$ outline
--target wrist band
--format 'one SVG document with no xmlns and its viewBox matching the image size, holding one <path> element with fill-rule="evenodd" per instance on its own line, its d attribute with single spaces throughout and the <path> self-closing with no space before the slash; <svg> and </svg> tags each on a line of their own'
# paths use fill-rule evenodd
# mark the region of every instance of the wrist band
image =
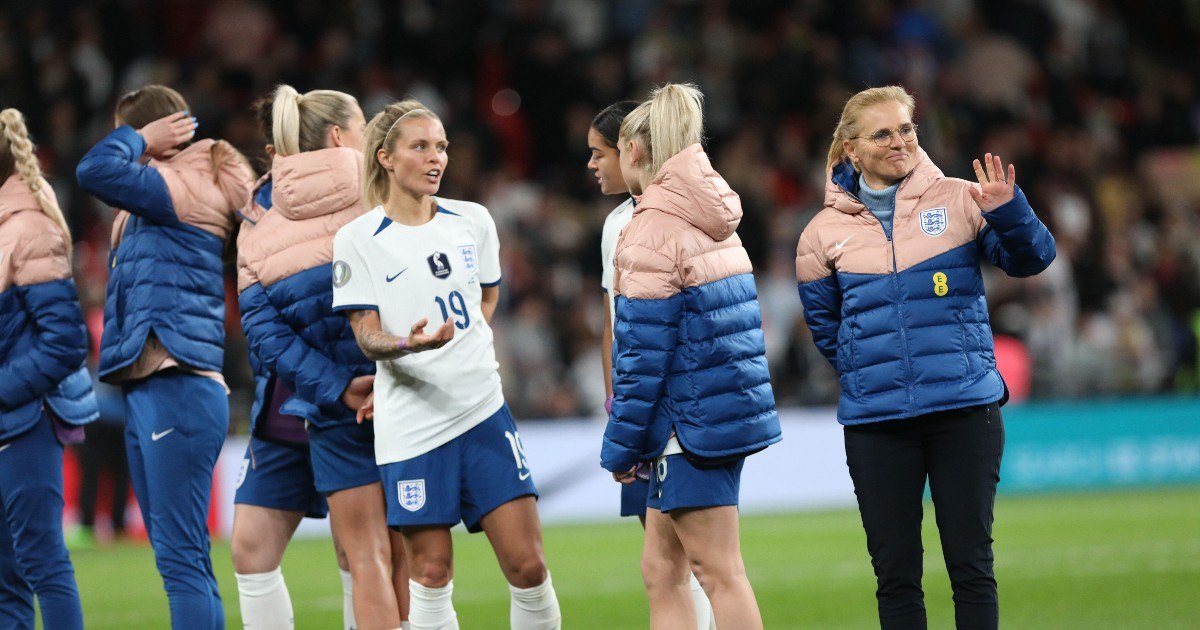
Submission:
<svg viewBox="0 0 1200 630">
<path fill-rule="evenodd" d="M 409 342 L 408 337 L 400 336 L 399 341 L 397 345 L 397 350 L 402 351 L 407 351 L 409 348 Z"/>
</svg>

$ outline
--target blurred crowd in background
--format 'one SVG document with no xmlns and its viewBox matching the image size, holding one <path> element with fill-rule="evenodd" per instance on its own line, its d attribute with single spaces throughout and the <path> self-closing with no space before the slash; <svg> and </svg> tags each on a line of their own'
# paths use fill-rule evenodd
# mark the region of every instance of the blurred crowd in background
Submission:
<svg viewBox="0 0 1200 630">
<path fill-rule="evenodd" d="M 411 95 L 439 113 L 447 124 L 451 160 L 440 194 L 488 206 L 500 229 L 504 280 L 494 328 L 507 399 L 518 418 L 600 415 L 604 398 L 598 340 L 603 319 L 599 248 L 602 219 L 622 198 L 601 196 L 587 165 L 586 132 L 593 114 L 615 100 L 644 97 L 651 87 L 669 81 L 693 81 L 706 93 L 707 150 L 742 200 L 745 213 L 739 232 L 755 263 L 776 395 L 781 405 L 834 404 L 837 377 L 811 344 L 796 290 L 793 252 L 804 225 L 821 209 L 829 140 L 845 99 L 862 88 L 899 82 L 916 95 L 920 143 L 947 175 L 973 179 L 970 162 L 989 150 L 1016 164 L 1018 182 L 1057 239 L 1059 258 L 1042 276 L 1017 282 L 994 272 L 987 276 L 993 325 L 1017 396 L 1052 398 L 1200 390 L 1197 349 L 1200 314 L 1200 3 L 1190 0 L 1009 0 L 1002 3 L 965 0 L 736 0 L 342 0 L 95 0 L 7 0 L 0 8 L 0 105 L 22 109 L 76 240 L 77 283 L 95 335 L 100 331 L 112 210 L 78 191 L 73 172 L 82 154 L 112 127 L 115 97 L 148 83 L 178 88 L 199 120 L 199 136 L 229 139 L 264 171 L 263 139 L 248 106 L 278 83 L 346 91 L 358 97 L 368 118 L 392 101 Z M 233 389 L 232 418 L 245 420 L 253 394 L 229 265 L 227 380 Z"/>
</svg>

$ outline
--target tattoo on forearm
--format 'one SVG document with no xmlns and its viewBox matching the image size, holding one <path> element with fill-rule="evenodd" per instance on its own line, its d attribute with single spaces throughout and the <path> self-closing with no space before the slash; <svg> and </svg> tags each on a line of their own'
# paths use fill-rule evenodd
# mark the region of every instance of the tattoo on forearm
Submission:
<svg viewBox="0 0 1200 630">
<path fill-rule="evenodd" d="M 390 360 L 398 357 L 405 353 L 400 347 L 400 338 L 379 330 L 367 330 L 365 326 L 365 314 L 361 311 L 351 312 L 350 319 L 352 328 L 359 346 L 365 356 L 370 360 L 379 361 Z"/>
</svg>

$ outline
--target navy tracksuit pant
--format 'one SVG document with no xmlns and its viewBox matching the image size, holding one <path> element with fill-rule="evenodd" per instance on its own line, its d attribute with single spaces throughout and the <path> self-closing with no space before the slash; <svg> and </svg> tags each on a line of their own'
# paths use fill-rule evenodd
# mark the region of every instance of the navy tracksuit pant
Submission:
<svg viewBox="0 0 1200 630">
<path fill-rule="evenodd" d="M 877 598 L 881 627 L 885 630 L 925 629 L 927 625 L 921 582 L 923 549 L 921 540 L 922 502 L 925 484 L 928 477 L 945 562 L 953 590 L 956 625 L 959 629 L 995 629 L 998 624 L 998 598 L 993 569 L 992 532 L 994 502 L 1004 442 L 1004 430 L 998 403 L 993 403 L 903 419 L 844 427 L 847 459 L 877 580 Z"/>
<path fill-rule="evenodd" d="M 140 380 L 123 384 L 127 414 L 126 441 L 131 480 L 169 601 L 172 629 L 218 630 L 224 627 L 224 613 L 210 557 L 210 540 L 207 524 L 214 468 L 228 428 L 229 410 L 225 389 L 211 378 L 170 369 Z"/>
<path fill-rule="evenodd" d="M 43 415 L 32 429 L 6 442 L 0 442 L 0 521 L 0 629 L 34 630 L 35 624 L 34 600 L 35 594 L 46 628 L 73 630 L 83 628 L 81 605 L 73 567 L 63 540 L 63 447 L 55 435 L 50 419 Z"/>
</svg>

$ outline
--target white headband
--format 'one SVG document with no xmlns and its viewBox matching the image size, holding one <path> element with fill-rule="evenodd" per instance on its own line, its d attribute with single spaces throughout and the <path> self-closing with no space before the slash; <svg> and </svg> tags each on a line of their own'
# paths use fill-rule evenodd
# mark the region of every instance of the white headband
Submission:
<svg viewBox="0 0 1200 630">
<path fill-rule="evenodd" d="M 429 115 L 431 117 L 436 118 L 436 114 L 425 108 L 418 108 L 405 113 L 398 117 L 391 125 L 383 137 L 384 143 L 390 135 L 398 123 L 411 115 L 422 113 Z"/>
</svg>

